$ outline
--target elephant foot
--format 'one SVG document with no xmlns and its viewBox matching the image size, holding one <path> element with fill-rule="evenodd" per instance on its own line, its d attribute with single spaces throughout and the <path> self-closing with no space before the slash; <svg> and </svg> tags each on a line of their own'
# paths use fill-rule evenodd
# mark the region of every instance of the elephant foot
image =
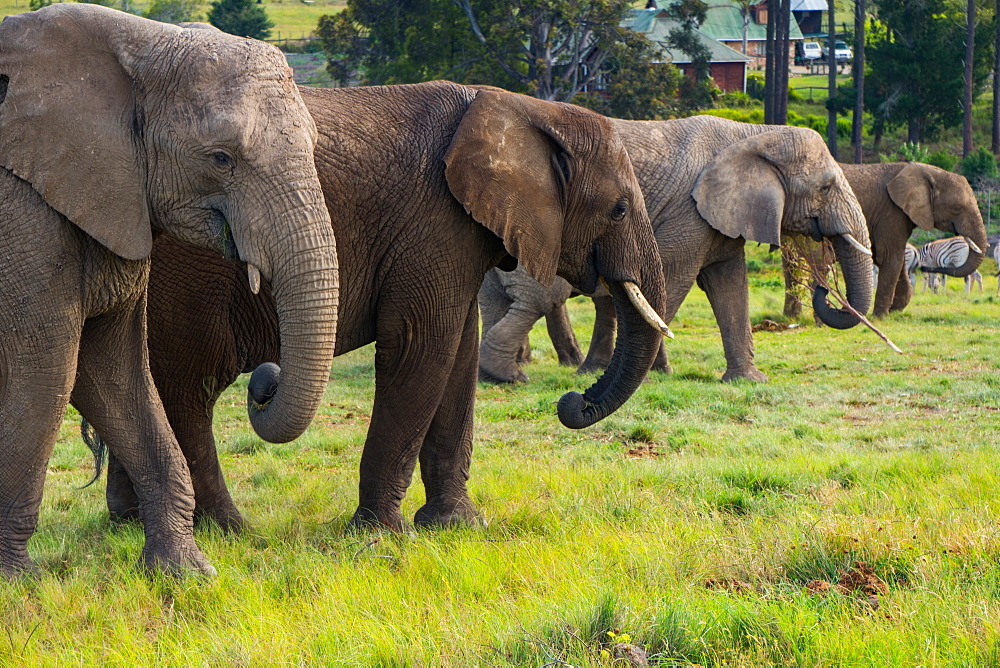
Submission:
<svg viewBox="0 0 1000 668">
<path fill-rule="evenodd" d="M 244 533 L 250 528 L 249 524 L 232 503 L 207 507 L 197 506 L 195 512 L 195 520 L 197 525 L 206 522 L 214 522 L 224 533 L 236 535 Z"/>
<path fill-rule="evenodd" d="M 650 370 L 660 372 L 666 374 L 673 374 L 672 368 L 669 361 L 665 361 L 661 362 L 657 360 L 652 366 Z"/>
<path fill-rule="evenodd" d="M 748 367 L 734 368 L 727 369 L 722 378 L 722 382 L 730 382 L 741 379 L 756 382 L 768 382 L 768 377 L 756 367 L 752 365 Z"/>
<path fill-rule="evenodd" d="M 139 564 L 141 568 L 151 572 L 160 572 L 177 577 L 192 574 L 213 577 L 217 575 L 217 571 L 203 555 L 191 537 L 185 537 L 169 544 L 148 539 L 143 549 Z"/>
<path fill-rule="evenodd" d="M 446 501 L 427 503 L 416 512 L 413 522 L 419 527 L 452 527 L 461 526 L 484 527 L 488 525 L 469 498 L 465 497 Z"/>
<path fill-rule="evenodd" d="M 118 526 L 136 522 L 142 523 L 142 516 L 139 508 L 135 507 L 114 508 L 109 505 L 109 520 L 112 525 Z"/>
<path fill-rule="evenodd" d="M 562 366 L 578 366 L 582 364 L 584 360 L 582 353 L 578 351 L 576 354 L 567 354 L 557 351 L 558 359 L 558 363 Z"/>
<path fill-rule="evenodd" d="M 524 372 L 515 367 L 513 372 L 506 370 L 495 370 L 488 371 L 480 367 L 479 374 L 479 381 L 494 384 L 504 384 L 527 383 L 530 379 Z"/>
<path fill-rule="evenodd" d="M 30 579 L 39 576 L 41 571 L 32 559 L 27 555 L 26 551 L 21 551 L 15 556 L 10 556 L 4 557 L 0 566 L 0 575 L 3 579 L 10 580 L 19 580 Z"/>
<path fill-rule="evenodd" d="M 364 531 L 377 530 L 387 530 L 397 532 L 404 532 L 408 527 L 398 507 L 387 511 L 380 511 L 360 505 L 348 523 L 348 528 Z"/>
<path fill-rule="evenodd" d="M 587 359 L 581 364 L 577 370 L 576 374 L 600 373 L 607 369 L 609 362 L 602 360 L 593 360 Z"/>
</svg>

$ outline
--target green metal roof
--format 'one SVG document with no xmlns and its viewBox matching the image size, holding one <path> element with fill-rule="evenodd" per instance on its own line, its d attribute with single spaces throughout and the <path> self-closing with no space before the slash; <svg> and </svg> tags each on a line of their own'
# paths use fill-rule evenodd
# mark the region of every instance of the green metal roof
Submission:
<svg viewBox="0 0 1000 668">
<path fill-rule="evenodd" d="M 644 33 L 646 37 L 658 45 L 662 54 L 664 62 L 683 63 L 691 62 L 690 56 L 680 50 L 672 51 L 666 45 L 670 30 L 681 27 L 679 23 L 667 17 L 663 10 L 636 9 L 631 11 L 623 21 L 621 25 L 636 31 Z M 747 62 L 752 60 L 747 56 L 725 45 L 708 35 L 702 30 L 695 31 L 701 43 L 708 47 L 711 54 L 711 62 Z"/>
<path fill-rule="evenodd" d="M 713 40 L 741 41 L 743 33 L 743 20 L 737 3 L 732 0 L 711 0 L 706 14 L 706 18 L 699 31 Z M 629 27 L 639 32 L 660 34 L 658 23 L 671 22 L 663 9 L 632 9 L 622 23 L 623 27 Z M 752 19 L 748 25 L 748 41 L 766 40 L 766 25 L 756 24 Z M 802 40 L 803 36 L 797 22 L 792 20 L 789 27 L 790 40 Z"/>
</svg>

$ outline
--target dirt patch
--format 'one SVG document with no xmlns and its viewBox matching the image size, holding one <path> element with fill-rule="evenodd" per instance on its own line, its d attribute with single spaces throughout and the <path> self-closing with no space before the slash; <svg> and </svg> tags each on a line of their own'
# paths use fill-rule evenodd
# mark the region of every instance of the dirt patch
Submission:
<svg viewBox="0 0 1000 668">
<path fill-rule="evenodd" d="M 799 323 L 781 323 L 768 319 L 764 319 L 759 324 L 752 326 L 752 332 L 759 332 L 764 331 L 768 332 L 783 331 L 800 327 Z"/>
<path fill-rule="evenodd" d="M 887 596 L 889 592 L 889 586 L 865 562 L 855 561 L 853 567 L 846 570 L 839 570 L 840 576 L 839 581 L 835 584 L 822 580 L 811 580 L 805 584 L 805 588 L 808 593 L 815 595 L 824 596 L 833 591 L 846 596 L 854 596 L 874 609 L 879 609 L 879 596 Z"/>
<path fill-rule="evenodd" d="M 747 582 L 735 579 L 719 578 L 708 578 L 705 582 L 705 587 L 711 589 L 727 591 L 740 594 L 747 594 L 751 593 L 753 589 L 751 585 Z"/>
<path fill-rule="evenodd" d="M 658 451 L 656 444 L 648 443 L 650 444 L 639 444 L 626 451 L 625 456 L 633 458 L 656 458 L 664 455 L 665 453 Z"/>
</svg>

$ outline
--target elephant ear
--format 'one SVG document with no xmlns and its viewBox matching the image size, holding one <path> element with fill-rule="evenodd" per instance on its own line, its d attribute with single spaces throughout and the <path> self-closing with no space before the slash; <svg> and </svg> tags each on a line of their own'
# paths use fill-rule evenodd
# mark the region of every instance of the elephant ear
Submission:
<svg viewBox="0 0 1000 668">
<path fill-rule="evenodd" d="M 775 245 L 780 245 L 781 225 L 786 195 L 776 164 L 783 152 L 781 132 L 767 132 L 744 139 L 725 148 L 701 172 L 692 191 L 700 215 L 715 229 L 728 237 Z"/>
<path fill-rule="evenodd" d="M 124 22 L 142 19 L 94 5 L 58 4 L 30 13 L 8 16 L 0 24 L 0 93 L 0 140 L 0 164 L 28 183 L 55 209 L 117 255 L 134 260 L 150 254 L 152 237 L 146 199 L 144 167 L 140 165 L 136 133 L 141 132 L 142 118 L 136 111 L 132 81 L 116 55 L 113 43 L 122 37 Z"/>
<path fill-rule="evenodd" d="M 572 159 L 553 123 L 559 107 L 526 96 L 494 90 L 480 90 L 464 115 L 445 157 L 447 182 L 452 193 L 472 217 L 502 239 L 506 249 L 536 280 L 548 286 L 555 278 L 561 247 L 566 191 L 572 172 Z"/>
<path fill-rule="evenodd" d="M 889 195 L 893 202 L 920 228 L 926 230 L 934 230 L 934 221 L 932 199 L 933 183 L 930 171 L 919 164 L 913 163 L 906 165 L 886 186 Z"/>
</svg>

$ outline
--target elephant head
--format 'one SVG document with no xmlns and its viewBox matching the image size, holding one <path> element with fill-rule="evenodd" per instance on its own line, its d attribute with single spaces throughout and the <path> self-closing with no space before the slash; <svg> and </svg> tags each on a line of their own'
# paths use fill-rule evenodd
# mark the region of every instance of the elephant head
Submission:
<svg viewBox="0 0 1000 668">
<path fill-rule="evenodd" d="M 987 241 L 985 228 L 975 195 L 967 180 L 963 176 L 949 172 L 935 166 L 918 163 L 908 163 L 886 185 L 889 196 L 914 224 L 924 230 L 936 229 L 963 237 L 969 245 L 968 258 L 961 266 L 936 269 L 936 272 L 958 277 L 965 277 L 977 269 L 984 258 Z"/>
<path fill-rule="evenodd" d="M 658 321 L 666 302 L 664 281 L 651 226 L 639 185 L 621 140 L 608 119 L 573 105 L 547 102 L 494 89 L 480 89 L 461 122 L 446 156 L 446 177 L 452 193 L 473 217 L 502 240 L 505 249 L 537 280 L 549 286 L 558 274 L 583 293 L 594 293 L 602 279 L 609 287 L 618 311 L 620 333 L 609 369 L 583 394 L 569 392 L 559 401 L 558 414 L 563 424 L 574 429 L 589 426 L 615 411 L 638 387 L 655 358 L 665 325 Z"/>
<path fill-rule="evenodd" d="M 312 157 L 316 131 L 280 51 L 265 44 L 212 30 L 184 29 L 89 4 L 58 4 L 35 12 L 7 17 L 0 26 L 0 164 L 33 186 L 52 208 L 117 255 L 134 261 L 149 256 L 154 231 L 166 233 L 216 250 L 246 265 L 252 289 L 262 277 L 271 281 L 281 323 L 283 376 L 273 400 L 265 407 L 249 401 L 253 427 L 268 441 L 295 439 L 310 422 L 325 387 L 334 351 L 338 281 L 335 242 Z"/>
<path fill-rule="evenodd" d="M 868 231 L 863 213 L 843 173 L 816 132 L 805 128 L 775 126 L 724 148 L 700 174 L 692 193 L 701 216 L 714 228 L 725 235 L 778 246 L 784 233 L 808 235 L 818 241 L 825 237 L 832 242 L 845 279 L 848 303 L 861 314 L 867 313 L 872 297 L 872 260 Z M 825 301 L 826 291 L 819 287 L 814 297 L 815 314 L 828 326 L 843 329 L 856 325 L 860 319 L 845 310 L 832 309 Z"/>
</svg>

